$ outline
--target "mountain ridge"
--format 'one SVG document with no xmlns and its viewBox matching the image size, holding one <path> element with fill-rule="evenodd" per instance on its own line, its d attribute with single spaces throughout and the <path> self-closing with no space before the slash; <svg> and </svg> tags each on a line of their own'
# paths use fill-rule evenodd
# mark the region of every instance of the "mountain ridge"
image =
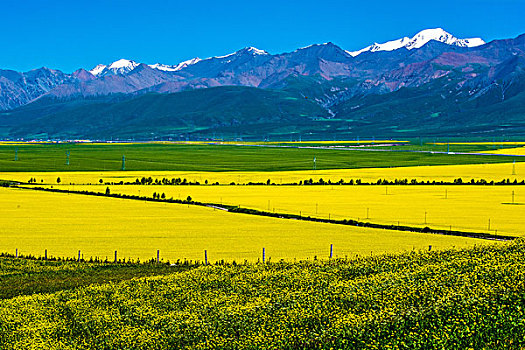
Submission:
<svg viewBox="0 0 525 350">
<path fill-rule="evenodd" d="M 146 64 L 127 59 L 120 59 L 108 64 L 98 64 L 89 71 L 81 69 L 71 74 L 56 71 L 54 78 L 51 74 L 45 84 L 30 80 L 25 84 L 25 76 L 31 75 L 33 71 L 22 73 L 17 78 L 5 73 L 0 76 L 0 110 L 12 109 L 31 102 L 42 96 L 49 95 L 59 97 L 96 95 L 118 93 L 140 93 L 140 91 L 155 91 L 156 87 L 158 92 L 177 92 L 189 89 L 233 85 L 259 87 L 265 88 L 277 85 L 288 76 L 296 74 L 303 75 L 318 74 L 327 80 L 337 76 L 357 77 L 363 79 L 377 78 L 380 74 L 378 67 L 364 69 L 360 69 L 360 65 L 366 64 L 367 58 L 371 51 L 362 53 L 354 57 L 347 51 L 330 42 L 323 44 L 315 44 L 292 51 L 274 55 L 254 47 L 247 47 L 229 54 L 202 59 L 195 58 L 171 65 L 157 63 L 153 64 Z M 149 74 L 136 74 L 135 69 L 146 66 L 153 69 Z M 458 39 L 447 33 L 443 38 L 450 44 Z M 404 47 L 389 53 L 402 56 Z M 427 42 L 418 50 L 434 41 L 426 38 Z M 380 55 L 386 51 L 375 51 L 374 55 Z M 398 66 L 403 63 L 397 62 Z"/>
<path fill-rule="evenodd" d="M 420 48 L 429 42 L 433 40 L 456 46 L 465 47 L 476 47 L 486 44 L 484 40 L 480 38 L 459 39 L 455 37 L 441 28 L 426 29 L 419 32 L 411 38 L 406 37 L 381 44 L 376 43 L 357 51 L 342 50 L 351 56 L 354 57 L 364 52 L 393 51 L 404 47 L 410 50 L 416 48 Z M 157 63 L 148 65 L 152 68 L 170 71 L 177 71 L 188 66 L 204 60 L 228 58 L 228 57 L 245 52 L 249 52 L 255 55 L 270 55 L 266 51 L 258 49 L 254 47 L 246 47 L 242 49 L 229 54 L 201 59 L 198 57 L 171 65 Z M 115 74 L 119 74 L 126 73 L 134 69 L 138 65 L 134 60 L 120 59 L 113 62 L 108 65 L 102 64 L 97 65 L 89 71 L 96 76 L 101 75 L 104 69 L 106 68 Z M 314 44 L 297 49 L 296 51 L 307 49 L 314 47 L 320 47 L 330 45 L 336 45 L 331 42 L 320 44 Z M 121 71 L 118 71 L 119 68 L 125 68 Z"/>
<path fill-rule="evenodd" d="M 403 48 L 410 50 L 420 48 L 432 40 L 455 46 L 464 47 L 476 47 L 486 44 L 484 40 L 480 38 L 459 39 L 455 37 L 441 28 L 435 28 L 433 29 L 428 29 L 421 31 L 413 36 L 412 38 L 404 37 L 400 39 L 389 41 L 381 44 L 375 43 L 360 50 L 356 51 L 346 51 L 353 57 L 357 56 L 364 52 L 391 51 L 397 50 Z"/>
<path fill-rule="evenodd" d="M 29 135 L 31 128 L 46 130 L 45 123 L 51 125 L 54 118 L 64 118 L 60 109 L 81 116 L 76 122 L 95 123 L 91 115 L 99 115 L 96 111 L 85 112 L 93 99 L 105 99 L 104 103 L 121 107 L 121 112 L 110 106 L 103 107 L 118 119 L 135 118 L 138 135 L 146 128 L 140 115 L 148 115 L 150 122 L 155 122 L 155 116 L 145 109 L 139 114 L 129 112 L 137 99 L 141 101 L 162 101 L 163 110 L 157 108 L 158 118 L 167 115 L 174 123 L 183 122 L 177 116 L 177 108 L 196 129 L 186 128 L 185 133 L 214 133 L 216 128 L 191 122 L 192 116 L 206 120 L 205 114 L 216 115 L 205 103 L 193 103 L 194 113 L 190 113 L 192 106 L 183 103 L 178 97 L 185 96 L 194 100 L 200 97 L 215 101 L 213 94 L 250 106 L 220 104 L 225 119 L 237 118 L 242 121 L 237 127 L 249 133 L 264 129 L 266 133 L 280 133 L 284 130 L 311 133 L 335 132 L 339 134 L 366 133 L 375 134 L 391 132 L 395 135 L 439 132 L 427 128 L 439 128 L 457 133 L 477 129 L 489 132 L 498 128 L 497 121 L 502 125 L 515 125 L 520 133 L 519 120 L 525 113 L 519 102 L 525 94 L 525 34 L 512 39 L 495 40 L 481 45 L 456 45 L 458 39 L 447 34 L 439 40 L 429 39 L 428 32 L 423 31 L 423 40 L 394 50 L 365 51 L 355 56 L 331 42 L 310 45 L 290 52 L 272 54 L 254 47 L 247 47 L 229 54 L 203 59 L 197 58 L 174 65 L 147 64 L 125 59 L 96 67 L 97 77 L 83 68 L 69 75 L 46 67 L 22 73 L 0 69 L 0 109 L 7 111 L 0 114 L 0 127 L 5 134 L 23 136 L 22 129 Z M 280 106 L 285 104 L 287 113 L 303 110 L 307 101 L 309 107 L 304 120 L 294 119 L 301 127 L 299 131 L 282 116 Z M 256 103 L 271 113 L 265 115 L 272 127 L 257 115 Z M 46 131 L 46 135 L 67 136 L 69 131 L 56 129 Z M 178 95 L 166 99 L 150 97 L 140 100 L 142 95 Z M 165 132 L 174 137 L 176 128 L 166 127 Z M 32 110 L 39 118 L 32 118 L 26 110 Z M 276 105 L 270 108 L 266 101 L 267 97 Z M 40 100 L 45 100 L 45 108 L 38 107 Z M 282 117 L 272 120 L 271 112 Z M 227 89 L 232 86 L 240 88 L 233 92 Z M 246 96 L 252 96 L 255 104 L 248 101 Z M 473 125 L 472 120 L 479 120 L 479 125 Z M 126 135 L 135 133 L 130 128 Z M 158 119 L 159 124 L 167 119 Z"/>
</svg>

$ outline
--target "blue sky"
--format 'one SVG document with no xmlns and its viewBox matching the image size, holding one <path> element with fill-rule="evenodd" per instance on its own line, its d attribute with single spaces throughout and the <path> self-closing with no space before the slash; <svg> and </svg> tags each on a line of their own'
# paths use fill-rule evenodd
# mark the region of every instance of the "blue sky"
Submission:
<svg viewBox="0 0 525 350">
<path fill-rule="evenodd" d="M 254 46 L 272 53 L 291 51 L 299 47 L 331 41 L 347 50 L 357 50 L 370 44 L 413 35 L 422 29 L 440 27 L 459 37 L 479 36 L 486 40 L 514 37 L 525 32 L 525 0 L 460 0 L 450 1 L 374 0 L 356 1 L 348 0 L 258 1 L 254 0 L 218 1 L 162 1 L 138 1 L 134 0 L 118 1 L 0 0 L 0 68 L 23 71 L 45 66 L 71 72 L 81 67 L 89 69 L 98 63 L 108 63 L 120 58 L 134 59 L 140 62 L 174 64 L 197 56 L 202 58 L 226 54 L 247 46 Z"/>
</svg>

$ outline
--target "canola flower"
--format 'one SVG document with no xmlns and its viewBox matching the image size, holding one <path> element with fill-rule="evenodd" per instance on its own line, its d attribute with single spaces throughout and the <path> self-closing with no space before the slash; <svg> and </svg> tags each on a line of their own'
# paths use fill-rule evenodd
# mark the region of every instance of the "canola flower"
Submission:
<svg viewBox="0 0 525 350">
<path fill-rule="evenodd" d="M 237 206 L 271 212 L 291 214 L 329 219 L 350 219 L 387 225 L 403 225 L 422 228 L 427 227 L 446 230 L 455 230 L 517 236 L 525 236 L 525 225 L 522 219 L 525 215 L 525 186 L 519 185 L 490 186 L 456 185 L 402 185 L 396 186 L 380 185 L 366 186 L 338 185 L 316 186 L 240 186 L 130 185 L 88 185 L 80 186 L 62 185 L 53 187 L 80 191 L 84 190 L 103 193 L 108 189 L 113 193 L 150 197 L 154 194 L 164 194 L 165 198 L 185 199 L 189 196 L 196 201 Z"/>
<path fill-rule="evenodd" d="M 321 178 L 327 181 L 337 182 L 341 179 L 347 181 L 360 179 L 365 182 L 375 182 L 380 179 L 385 179 L 391 181 L 398 179 L 415 179 L 419 181 L 441 181 L 452 182 L 459 177 L 465 181 L 476 180 L 499 181 L 507 179 L 520 182 L 525 179 L 525 162 L 509 163 L 480 164 L 403 167 L 320 170 L 280 171 L 256 171 L 252 172 L 242 171 L 213 172 L 177 171 L 83 171 L 73 172 L 0 172 L 0 179 L 26 182 L 34 178 L 38 184 L 56 184 L 56 180 L 60 177 L 62 184 L 98 184 L 100 179 L 106 182 L 134 182 L 137 178 L 150 177 L 160 180 L 164 178 L 184 178 L 191 182 L 204 182 L 226 184 L 234 183 L 239 184 L 265 182 L 269 179 L 276 184 L 297 183 L 306 179 L 313 179 L 316 183 Z"/>
<path fill-rule="evenodd" d="M 525 147 L 523 146 L 522 147 L 508 148 L 506 149 L 492 150 L 485 153 L 499 154 L 516 155 L 524 156 L 525 154 Z"/>
<path fill-rule="evenodd" d="M 307 262 L 205 266 L 185 272 L 159 277 L 139 278 L 122 282 L 91 286 L 49 294 L 17 297 L 0 303 L 0 348 L 5 349 L 169 349 L 173 348 L 196 349 L 497 349 L 504 348 L 518 349 L 525 347 L 525 274 L 522 268 L 525 256 L 525 246 L 522 239 L 509 244 L 439 252 L 378 256 L 355 260 L 311 261 Z"/>
<path fill-rule="evenodd" d="M 473 141 L 467 142 L 437 142 L 427 143 L 425 144 L 444 145 L 448 145 L 446 144 L 455 145 L 495 145 L 493 146 L 502 145 L 524 145 L 525 143 L 525 142 L 521 141 L 497 141 L 493 140 L 495 141 L 481 141 L 477 142 Z"/>
<path fill-rule="evenodd" d="M 330 245 L 334 245 L 334 257 L 351 257 L 390 252 L 398 252 L 425 249 L 440 249 L 488 244 L 486 240 L 408 232 L 395 231 L 290 220 L 232 213 L 196 206 L 57 193 L 42 192 L 26 189 L 0 188 L 0 252 L 14 253 L 17 248 L 20 253 L 43 256 L 46 249 L 49 256 L 62 257 L 76 257 L 79 249 L 85 258 L 94 257 L 114 259 L 114 251 L 118 251 L 118 258 L 149 259 L 155 257 L 158 249 L 163 260 L 203 260 L 206 249 L 209 261 L 256 261 L 262 258 L 262 248 L 266 248 L 266 260 L 328 258 Z"/>
</svg>

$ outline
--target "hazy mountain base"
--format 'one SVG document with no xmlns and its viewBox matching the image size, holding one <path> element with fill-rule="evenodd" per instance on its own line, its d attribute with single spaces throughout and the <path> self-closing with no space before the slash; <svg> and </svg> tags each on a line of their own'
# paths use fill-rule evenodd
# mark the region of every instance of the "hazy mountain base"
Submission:
<svg viewBox="0 0 525 350">
<path fill-rule="evenodd" d="M 121 96 L 121 100 L 116 102 L 107 97 L 87 100 L 50 100 L 42 101 L 34 108 L 30 105 L 15 111 L 3 114 L 0 118 L 2 124 L 10 128 L 8 134 L 17 137 L 88 138 L 132 138 L 145 140 L 150 139 L 152 135 L 179 138 L 198 133 L 207 134 L 211 137 L 213 133 L 223 133 L 229 136 L 233 135 L 254 134 L 299 132 L 304 129 L 315 128 L 315 119 L 326 118 L 328 114 L 323 108 L 313 101 L 285 91 L 270 90 L 242 87 L 221 87 L 170 94 L 148 94 L 130 99 Z M 17 125 L 17 121 L 24 121 Z"/>
</svg>

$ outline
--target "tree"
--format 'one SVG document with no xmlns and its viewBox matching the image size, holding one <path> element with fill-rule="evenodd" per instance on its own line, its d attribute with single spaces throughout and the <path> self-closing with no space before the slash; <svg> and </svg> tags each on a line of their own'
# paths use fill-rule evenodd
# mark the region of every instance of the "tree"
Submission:
<svg viewBox="0 0 525 350">
<path fill-rule="evenodd" d="M 59 177 L 58 176 L 56 181 L 58 185 L 59 184 L 61 183 L 61 178 Z"/>
<path fill-rule="evenodd" d="M 103 179 L 99 179 L 99 183 L 102 184 L 103 183 Z"/>
<path fill-rule="evenodd" d="M 111 188 L 107 187 L 105 193 L 105 195 L 110 195 L 110 189 Z"/>
<path fill-rule="evenodd" d="M 165 193 L 162 193 L 161 198 L 161 199 L 165 199 L 166 198 Z"/>
<path fill-rule="evenodd" d="M 191 202 L 192 201 L 192 197 L 190 196 L 188 196 L 187 199 L 188 202 Z"/>
</svg>

